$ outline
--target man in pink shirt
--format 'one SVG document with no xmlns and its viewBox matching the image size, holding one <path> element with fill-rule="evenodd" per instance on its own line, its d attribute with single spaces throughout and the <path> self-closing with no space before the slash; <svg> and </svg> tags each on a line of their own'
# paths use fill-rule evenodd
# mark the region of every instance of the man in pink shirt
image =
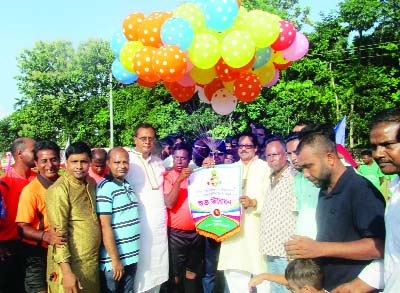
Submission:
<svg viewBox="0 0 400 293">
<path fill-rule="evenodd" d="M 101 181 L 108 172 L 108 170 L 106 166 L 106 160 L 107 154 L 106 150 L 105 150 L 101 148 L 96 148 L 92 150 L 92 157 L 90 166 L 89 171 L 89 176 L 91 177 L 98 183 Z"/>
<path fill-rule="evenodd" d="M 182 143 L 178 143 L 173 148 L 172 154 L 173 158 L 173 169 L 165 174 L 164 179 L 164 188 L 165 202 L 168 213 L 168 240 L 170 264 L 170 277 L 169 284 L 171 288 L 171 292 L 201 292 L 201 288 L 198 285 L 196 278 L 201 268 L 204 249 L 204 238 L 196 232 L 194 223 L 189 209 L 188 200 L 188 176 L 192 173 L 192 169 L 188 168 L 191 156 L 191 147 Z"/>
</svg>

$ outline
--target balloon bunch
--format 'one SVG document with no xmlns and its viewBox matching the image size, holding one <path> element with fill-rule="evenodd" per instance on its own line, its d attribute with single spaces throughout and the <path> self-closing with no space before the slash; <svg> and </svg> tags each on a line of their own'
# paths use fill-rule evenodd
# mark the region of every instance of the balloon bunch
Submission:
<svg viewBox="0 0 400 293">
<path fill-rule="evenodd" d="M 173 12 L 155 12 L 146 17 L 141 13 L 132 13 L 125 18 L 122 25 L 122 32 L 115 33 L 110 42 L 111 49 L 116 58 L 112 65 L 112 73 L 119 82 L 129 84 L 136 82 L 140 85 L 150 87 L 161 81 L 174 98 L 180 102 L 188 101 L 196 92 L 202 101 L 211 105 L 214 111 L 223 115 L 231 113 L 236 107 L 238 100 L 242 102 L 252 102 L 259 94 L 262 87 L 270 87 L 277 83 L 280 71 L 289 67 L 291 63 L 303 57 L 308 51 L 308 40 L 303 34 L 297 31 L 292 23 L 268 12 L 257 10 L 248 11 L 240 5 L 240 0 L 190 0 L 178 6 Z"/>
</svg>

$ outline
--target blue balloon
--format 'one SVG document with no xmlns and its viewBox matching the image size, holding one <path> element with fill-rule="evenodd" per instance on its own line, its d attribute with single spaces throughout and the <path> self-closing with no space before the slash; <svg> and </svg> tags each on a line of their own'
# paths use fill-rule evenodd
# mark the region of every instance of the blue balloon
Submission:
<svg viewBox="0 0 400 293">
<path fill-rule="evenodd" d="M 165 45 L 174 45 L 179 47 L 182 51 L 186 51 L 192 43 L 194 38 L 194 31 L 190 23 L 184 19 L 180 17 L 171 17 L 164 22 L 161 28 L 161 39 Z"/>
<path fill-rule="evenodd" d="M 131 84 L 135 82 L 138 78 L 138 76 L 137 75 L 126 70 L 122 65 L 118 59 L 117 57 L 113 62 L 112 65 L 112 73 L 116 80 L 124 84 Z"/>
<path fill-rule="evenodd" d="M 204 0 L 201 4 L 201 8 L 204 14 L 206 26 L 215 30 L 219 32 L 226 30 L 233 25 L 235 21 L 238 14 L 239 8 L 237 0 Z"/>
<path fill-rule="evenodd" d="M 266 47 L 264 48 L 260 48 L 256 50 L 255 59 L 255 61 L 252 67 L 253 69 L 259 68 L 266 64 L 270 59 L 271 58 L 272 50 L 270 47 Z"/>
<path fill-rule="evenodd" d="M 122 32 L 115 32 L 110 41 L 110 47 L 115 57 L 119 57 L 120 51 L 123 46 L 129 40 L 127 40 Z"/>
</svg>

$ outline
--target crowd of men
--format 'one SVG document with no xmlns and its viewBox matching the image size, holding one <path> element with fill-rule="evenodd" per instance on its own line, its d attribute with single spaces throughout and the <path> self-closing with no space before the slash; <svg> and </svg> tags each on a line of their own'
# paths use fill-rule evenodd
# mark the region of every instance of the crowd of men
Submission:
<svg viewBox="0 0 400 293">
<path fill-rule="evenodd" d="M 247 292 L 322 292 L 326 290 L 337 293 L 352 292 L 400 292 L 400 178 L 395 177 L 384 195 L 380 189 L 387 175 L 400 174 L 400 109 L 392 108 L 378 113 L 371 121 L 370 141 L 372 149 L 362 153 L 364 164 L 357 170 L 345 160 L 350 155 L 336 145 L 333 128 L 325 124 L 299 123 L 286 138 L 270 134 L 265 128 L 250 125 L 250 131 L 224 140 L 202 136 L 190 145 L 180 135 L 173 135 L 157 140 L 155 128 L 148 124 L 139 124 L 135 131 L 133 148 L 114 147 L 107 152 L 102 149 L 92 149 L 84 142 L 73 142 L 65 151 L 65 171 L 60 173 L 60 150 L 56 143 L 49 141 L 36 141 L 30 138 L 18 138 L 12 143 L 11 150 L 15 163 L 0 179 L 0 293 L 37 292 Z M 188 205 L 188 178 L 196 168 L 234 163 L 240 166 L 242 191 L 239 200 L 241 207 L 240 231 L 221 243 L 198 234 Z"/>
</svg>

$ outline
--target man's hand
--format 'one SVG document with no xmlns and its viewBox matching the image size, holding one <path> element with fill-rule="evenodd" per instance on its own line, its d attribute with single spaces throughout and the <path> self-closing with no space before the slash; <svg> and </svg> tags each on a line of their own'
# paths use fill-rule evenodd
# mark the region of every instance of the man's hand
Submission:
<svg viewBox="0 0 400 293">
<path fill-rule="evenodd" d="M 258 202 L 254 199 L 249 198 L 251 197 L 246 196 L 242 196 L 241 195 L 240 200 L 241 203 L 244 208 L 252 207 L 256 207 L 257 203 Z"/>
<path fill-rule="evenodd" d="M 307 237 L 295 235 L 290 238 L 292 239 L 285 243 L 285 249 L 289 259 L 308 258 L 316 258 L 322 256 L 321 246 L 319 242 Z"/>
<path fill-rule="evenodd" d="M 57 227 L 53 227 L 44 233 L 43 238 L 44 241 L 51 245 L 62 246 L 66 244 L 67 244 L 67 239 L 65 236 L 65 234 L 62 234 L 56 230 L 58 229 Z"/>
<path fill-rule="evenodd" d="M 70 273 L 64 274 L 63 273 L 63 278 L 62 282 L 64 290 L 65 293 L 78 293 L 78 290 L 82 290 L 83 289 L 77 277 L 71 271 Z"/>
<path fill-rule="evenodd" d="M 193 171 L 193 169 L 189 168 L 183 168 L 179 175 L 179 178 L 178 176 L 177 181 L 181 182 L 185 179 L 190 176 L 190 175 Z"/>
<path fill-rule="evenodd" d="M 203 167 L 207 167 L 214 166 L 215 165 L 215 161 L 213 157 L 209 156 L 210 157 L 206 157 L 203 161 L 202 165 Z"/>
<path fill-rule="evenodd" d="M 0 261 L 5 261 L 7 257 L 9 257 L 11 254 L 8 248 L 2 245 L 0 245 Z"/>
<path fill-rule="evenodd" d="M 115 259 L 113 260 L 112 261 L 112 275 L 114 280 L 119 281 L 121 280 L 124 274 L 124 267 L 120 259 Z"/>
</svg>

